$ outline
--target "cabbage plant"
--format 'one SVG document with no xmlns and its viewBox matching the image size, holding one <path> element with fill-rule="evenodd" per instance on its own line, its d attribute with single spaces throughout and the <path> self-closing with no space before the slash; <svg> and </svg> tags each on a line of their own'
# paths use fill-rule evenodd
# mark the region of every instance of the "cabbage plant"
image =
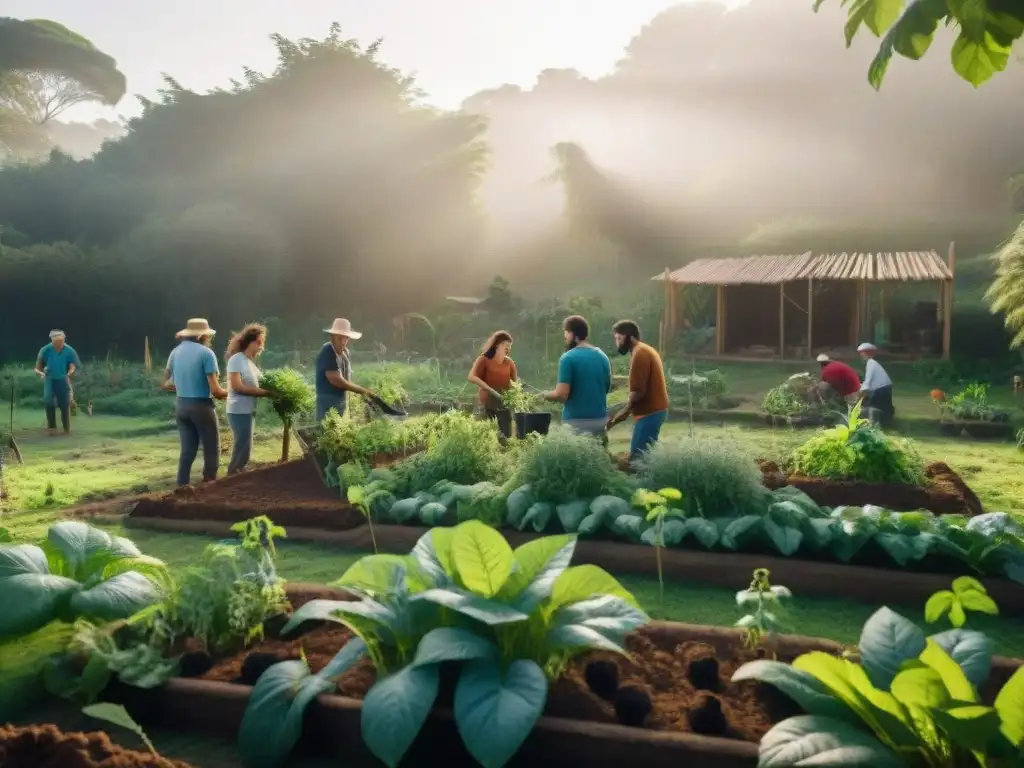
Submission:
<svg viewBox="0 0 1024 768">
<path fill-rule="evenodd" d="M 569 567 L 577 539 L 568 535 L 539 538 L 513 550 L 498 531 L 472 519 L 453 528 L 436 528 L 423 535 L 409 556 L 373 555 L 361 559 L 335 584 L 361 597 L 357 602 L 314 600 L 297 609 L 284 633 L 310 620 L 331 620 L 349 627 L 356 636 L 325 669 L 313 677 L 301 662 L 283 662 L 267 671 L 254 687 L 238 739 L 244 760 L 249 767 L 280 765 L 301 734 L 302 708 L 363 656 L 371 658 L 378 676 L 362 705 L 362 735 L 369 749 L 387 766 L 397 766 L 422 728 L 438 695 L 441 663 L 459 663 L 454 702 L 455 721 L 468 752 L 485 768 L 499 768 L 507 763 L 526 739 L 546 705 L 549 681 L 559 677 L 573 656 L 597 649 L 623 653 L 626 635 L 649 620 L 631 595 L 610 574 L 593 565 Z"/>
<path fill-rule="evenodd" d="M 790 665 L 764 659 L 744 665 L 734 674 L 733 681 L 756 680 L 775 686 L 808 712 L 775 725 L 761 740 L 759 768 L 780 768 L 804 765 L 876 768 L 895 768 L 909 765 L 933 768 L 1024 765 L 1024 669 L 1019 669 L 1003 687 L 992 706 L 982 705 L 977 690 L 989 676 L 993 643 L 982 633 L 956 628 L 927 638 L 914 623 L 884 607 L 867 620 L 859 642 L 860 664 L 819 651 L 801 655 Z"/>
<path fill-rule="evenodd" d="M 144 555 L 129 539 L 115 536 L 81 522 L 69 521 L 53 525 L 41 545 L 21 544 L 0 546 L 0 641 L 19 638 L 34 632 L 55 620 L 71 622 L 79 618 L 102 621 L 125 619 L 163 598 L 167 582 L 165 566 L 161 561 Z"/>
</svg>

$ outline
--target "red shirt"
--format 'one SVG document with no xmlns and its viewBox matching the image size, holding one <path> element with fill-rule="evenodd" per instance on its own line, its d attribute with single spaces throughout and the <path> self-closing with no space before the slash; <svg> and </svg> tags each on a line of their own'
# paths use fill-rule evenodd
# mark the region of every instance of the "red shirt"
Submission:
<svg viewBox="0 0 1024 768">
<path fill-rule="evenodd" d="M 827 383 L 840 395 L 844 397 L 855 393 L 860 390 L 861 383 L 857 374 L 854 369 L 844 363 L 836 361 L 831 361 L 821 368 L 821 380 Z"/>
</svg>

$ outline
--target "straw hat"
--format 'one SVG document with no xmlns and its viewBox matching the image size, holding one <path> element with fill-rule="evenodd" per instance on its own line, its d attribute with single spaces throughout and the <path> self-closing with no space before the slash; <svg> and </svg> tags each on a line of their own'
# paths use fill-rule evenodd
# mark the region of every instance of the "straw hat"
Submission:
<svg viewBox="0 0 1024 768">
<path fill-rule="evenodd" d="M 59 329 L 54 329 L 49 332 L 49 337 L 51 341 L 60 338 L 65 338 L 65 332 Z"/>
<path fill-rule="evenodd" d="M 829 362 L 830 358 L 828 354 L 822 353 L 817 356 L 816 360 L 820 363 L 825 362 Z"/>
<path fill-rule="evenodd" d="M 857 348 L 857 352 L 872 352 L 877 351 L 877 347 L 871 343 L 866 342 L 861 344 Z"/>
<path fill-rule="evenodd" d="M 210 328 L 208 321 L 203 318 L 192 318 L 188 320 L 186 328 L 176 333 L 176 337 L 183 338 L 194 338 L 213 335 L 217 332 Z"/>
<path fill-rule="evenodd" d="M 357 340 L 362 337 L 362 333 L 353 330 L 350 321 L 344 318 L 336 318 L 330 328 L 324 329 L 325 333 L 342 336 Z"/>
</svg>

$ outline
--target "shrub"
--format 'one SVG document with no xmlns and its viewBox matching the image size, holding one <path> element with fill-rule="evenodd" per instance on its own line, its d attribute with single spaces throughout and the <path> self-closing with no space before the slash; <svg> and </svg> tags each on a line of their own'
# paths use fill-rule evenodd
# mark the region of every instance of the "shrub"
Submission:
<svg viewBox="0 0 1024 768">
<path fill-rule="evenodd" d="M 578 499 L 591 499 L 604 494 L 630 496 L 631 488 L 628 478 L 615 469 L 605 448 L 593 437 L 579 434 L 564 426 L 555 426 L 546 437 L 528 441 L 520 454 L 515 482 L 517 486 L 530 484 L 535 501 L 558 504 Z"/>
<path fill-rule="evenodd" d="M 820 432 L 794 451 L 790 462 L 793 472 L 807 476 L 834 479 L 858 480 L 862 482 L 924 484 L 924 463 L 914 444 L 908 440 L 889 436 L 859 417 L 860 405 L 851 409 L 846 423 Z"/>
<path fill-rule="evenodd" d="M 684 508 L 688 514 L 709 517 L 732 517 L 747 514 L 754 514 L 767 508 L 767 491 L 762 485 L 760 473 L 752 459 L 737 447 L 726 442 L 690 439 L 676 442 L 658 442 L 636 462 L 638 483 L 644 488 L 676 488 L 682 493 Z"/>
<path fill-rule="evenodd" d="M 428 489 L 443 480 L 462 485 L 471 485 L 485 480 L 501 482 L 509 470 L 502 452 L 495 423 L 489 420 L 478 419 L 458 411 L 450 411 L 421 424 L 426 434 L 426 452 L 401 463 L 396 469 L 407 481 L 404 489 L 412 493 Z"/>
</svg>

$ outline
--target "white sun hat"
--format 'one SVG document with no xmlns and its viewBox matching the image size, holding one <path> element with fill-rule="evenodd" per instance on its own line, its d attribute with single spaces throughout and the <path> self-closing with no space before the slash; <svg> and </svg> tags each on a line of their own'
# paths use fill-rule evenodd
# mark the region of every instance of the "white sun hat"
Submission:
<svg viewBox="0 0 1024 768">
<path fill-rule="evenodd" d="M 816 357 L 817 362 L 829 362 L 830 358 L 828 354 L 822 353 Z"/>
<path fill-rule="evenodd" d="M 362 333 L 353 330 L 350 321 L 344 318 L 336 318 L 330 328 L 323 329 L 326 334 L 342 336 L 357 340 L 362 337 Z"/>
<path fill-rule="evenodd" d="M 58 338 L 65 338 L 66 335 L 65 332 L 59 329 L 54 329 L 49 332 L 49 336 L 50 340 L 54 340 Z"/>
<path fill-rule="evenodd" d="M 176 337 L 183 338 L 197 338 L 203 336 L 211 336 L 216 334 L 216 331 L 211 328 L 207 320 L 203 318 L 190 318 L 185 328 L 176 333 Z"/>
<path fill-rule="evenodd" d="M 857 348 L 857 352 L 877 351 L 877 348 L 874 344 L 867 342 L 860 344 Z"/>
</svg>

